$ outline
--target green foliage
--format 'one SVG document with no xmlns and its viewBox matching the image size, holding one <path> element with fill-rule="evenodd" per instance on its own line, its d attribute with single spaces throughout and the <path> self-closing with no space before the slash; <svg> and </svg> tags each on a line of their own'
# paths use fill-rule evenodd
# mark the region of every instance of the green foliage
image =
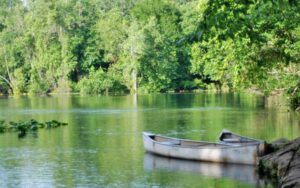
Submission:
<svg viewBox="0 0 300 188">
<path fill-rule="evenodd" d="M 145 54 L 141 58 L 141 71 L 140 69 L 142 75 L 140 83 L 142 87 L 143 85 L 148 91 L 153 92 L 162 91 L 167 89 L 171 87 L 172 81 L 176 78 L 177 74 L 178 63 L 176 57 L 176 51 L 175 47 L 171 45 L 166 44 L 170 42 L 168 38 L 162 34 L 157 26 L 157 18 L 151 17 L 148 22 L 144 29 L 145 35 Z"/>
<path fill-rule="evenodd" d="M 144 92 L 157 92 L 164 91 L 176 87 L 174 84 L 179 76 L 179 65 L 180 61 L 177 56 L 179 49 L 175 46 L 180 36 L 181 28 L 179 27 L 180 19 L 180 12 L 172 2 L 159 0 L 148 0 L 136 4 L 136 5 L 132 10 L 132 14 L 140 23 L 144 25 L 143 29 L 144 37 L 144 54 L 140 57 L 139 72 L 140 77 L 139 82 L 139 87 L 142 87 Z"/>
<path fill-rule="evenodd" d="M 19 68 L 17 69 L 15 69 L 13 75 L 14 78 L 12 82 L 14 93 L 14 94 L 18 94 L 25 93 L 27 90 L 27 84 L 28 86 L 26 75 L 23 71 L 24 71 L 23 69 Z"/>
<path fill-rule="evenodd" d="M 191 81 L 189 80 L 185 80 L 180 83 L 180 87 L 181 86 L 183 90 L 187 90 L 202 89 L 202 90 L 207 89 L 207 84 L 206 84 L 200 79 L 195 79 Z"/>
<path fill-rule="evenodd" d="M 298 111 L 300 110 L 300 81 L 298 81 L 298 83 L 292 87 L 290 89 L 289 87 L 288 93 L 290 96 L 290 100 L 291 108 Z"/>
<path fill-rule="evenodd" d="M 12 0 L 0 2 L 0 93 L 19 95 L 23 93 L 40 94 L 45 94 L 53 92 L 73 92 L 79 91 L 84 94 L 95 94 L 111 92 L 162 92 L 170 90 L 185 90 L 219 88 L 238 90 L 250 88 L 259 88 L 267 94 L 274 90 L 293 88 L 299 79 L 300 41 L 300 4 L 296 1 L 245 1 L 224 0 L 220 1 L 206 0 L 169 0 L 119 1 L 115 0 L 63 1 L 27 0 L 25 6 L 24 1 Z"/>
<path fill-rule="evenodd" d="M 133 6 L 132 12 L 133 16 L 142 24 L 144 25 L 148 23 L 150 18 L 155 18 L 156 20 L 156 25 L 162 34 L 167 35 L 170 41 L 175 40 L 179 37 L 178 34 L 180 31 L 180 27 L 178 27 L 178 25 L 180 21 L 180 13 L 179 11 L 171 1 L 159 0 L 147 0 L 137 3 L 134 8 Z"/>
<path fill-rule="evenodd" d="M 42 127 L 49 128 L 47 129 L 52 128 L 56 128 L 61 126 L 65 126 L 69 124 L 66 123 L 57 121 L 58 120 L 51 120 L 53 121 L 48 121 L 43 124 L 37 122 L 36 121 L 34 125 L 36 129 Z M 41 126 L 38 126 L 39 125 Z"/>
<path fill-rule="evenodd" d="M 4 133 L 8 131 L 17 132 L 19 137 L 23 137 L 25 136 L 27 132 L 34 132 L 38 131 L 39 128 L 55 128 L 68 125 L 67 123 L 56 121 L 58 120 L 53 120 L 48 122 L 42 123 L 37 121 L 37 120 L 32 119 L 28 121 L 11 122 L 7 123 L 3 120 L 0 120 L 0 133 Z"/>
<path fill-rule="evenodd" d="M 79 81 L 78 85 L 79 89 L 82 94 L 97 94 L 107 92 L 113 87 L 113 82 L 112 78 L 107 75 L 102 69 L 98 69 L 100 70 L 91 70 L 89 76 L 84 78 Z"/>
<path fill-rule="evenodd" d="M 223 1 L 207 1 L 203 12 L 201 12 L 203 20 L 199 22 L 198 29 L 202 34 L 201 39 L 193 44 L 192 49 L 192 73 L 226 84 L 235 89 L 252 87 L 253 86 L 259 87 L 267 93 L 275 89 L 283 88 L 285 84 L 292 85 L 297 79 L 297 71 L 289 68 L 297 66 L 296 64 L 299 60 L 299 24 L 300 20 L 299 9 L 299 4 L 286 1 L 272 1 L 267 2 L 261 1 L 257 2 L 247 1 L 237 1 L 225 0 Z"/>
<path fill-rule="evenodd" d="M 294 109 L 298 111 L 299 111 L 300 103 L 300 92 L 298 92 L 294 94 L 291 98 L 291 105 L 292 109 Z"/>
<path fill-rule="evenodd" d="M 4 133 L 6 130 L 5 121 L 4 120 L 0 120 L 0 133 Z"/>
<path fill-rule="evenodd" d="M 110 63 L 116 63 L 118 60 L 119 55 L 122 49 L 122 44 L 123 42 L 126 38 L 126 31 L 128 23 L 123 17 L 121 12 L 117 9 L 113 9 L 109 11 L 100 19 L 99 20 L 97 24 L 97 33 L 99 36 L 99 42 L 100 48 L 104 50 L 104 61 Z"/>
<path fill-rule="evenodd" d="M 140 27 L 138 23 L 136 20 L 133 20 L 130 25 L 126 32 L 127 36 L 128 36 L 122 45 L 122 51 L 120 55 L 119 64 L 111 66 L 114 69 L 110 69 L 114 72 L 117 72 L 121 75 L 118 80 L 124 85 L 132 92 L 136 92 L 138 83 L 138 75 L 141 70 L 141 63 L 142 65 L 141 59 L 145 53 L 145 34 L 143 29 L 141 25 Z"/>
</svg>

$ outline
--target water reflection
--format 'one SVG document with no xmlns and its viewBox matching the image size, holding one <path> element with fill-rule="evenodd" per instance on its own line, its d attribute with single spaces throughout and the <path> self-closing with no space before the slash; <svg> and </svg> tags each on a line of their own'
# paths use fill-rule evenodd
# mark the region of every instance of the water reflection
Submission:
<svg viewBox="0 0 300 188">
<path fill-rule="evenodd" d="M 259 179 L 259 177 L 255 170 L 254 166 L 248 165 L 228 164 L 224 164 L 204 162 L 185 160 L 163 157 L 149 153 L 145 153 L 144 158 L 144 169 L 153 171 L 158 170 L 164 170 L 178 172 L 178 171 L 187 172 L 197 173 L 202 176 L 205 176 L 219 178 L 228 178 L 246 183 L 255 185 L 259 186 L 265 184 L 264 180 Z"/>
<path fill-rule="evenodd" d="M 70 96 L 42 97 L 0 98 L 0 119 L 11 121 L 28 120 L 32 118 L 42 122 L 48 121 L 53 119 L 64 122 L 68 122 L 69 126 L 53 130 L 42 129 L 38 131 L 36 135 L 29 134 L 23 139 L 18 139 L 17 134 L 13 133 L 0 134 L 0 187 L 156 187 L 240 187 L 256 187 L 256 174 L 250 169 L 238 169 L 239 173 L 232 173 L 229 167 L 214 167 L 212 163 L 208 168 L 206 164 L 185 161 L 183 167 L 176 167 L 171 160 L 161 163 L 156 160 L 151 160 L 144 164 L 144 150 L 141 135 L 142 131 L 149 131 L 168 136 L 196 140 L 204 140 L 215 141 L 221 129 L 225 128 L 246 136 L 262 139 L 269 141 L 282 137 L 291 139 L 300 135 L 300 115 L 295 113 L 277 109 L 278 104 L 272 108 L 271 104 L 275 105 L 276 101 L 271 100 L 267 103 L 260 97 L 243 94 L 168 94 L 125 96 L 106 96 L 84 97 L 74 95 Z M 144 166 L 148 163 L 152 170 L 144 170 Z M 199 172 L 199 168 L 206 169 L 203 173 Z M 249 171 L 247 176 L 242 175 L 245 171 Z M 242 182 L 254 182 L 248 184 Z"/>
</svg>

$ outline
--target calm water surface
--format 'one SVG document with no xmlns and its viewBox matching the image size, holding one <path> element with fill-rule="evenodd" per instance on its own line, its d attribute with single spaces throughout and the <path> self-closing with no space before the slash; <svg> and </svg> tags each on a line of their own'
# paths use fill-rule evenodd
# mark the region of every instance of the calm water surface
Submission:
<svg viewBox="0 0 300 188">
<path fill-rule="evenodd" d="M 32 118 L 42 121 L 46 121 L 54 119 L 61 121 L 68 122 L 68 126 L 50 130 L 39 130 L 37 134 L 28 134 L 25 138 L 19 139 L 16 133 L 0 134 L 0 187 L 173 187 L 272 187 L 269 183 L 259 178 L 253 167 L 237 165 L 221 165 L 171 159 L 145 154 L 142 143 L 141 133 L 146 130 L 169 136 L 182 138 L 215 141 L 220 131 L 224 128 L 249 136 L 270 141 L 281 137 L 294 138 L 300 135 L 299 115 L 289 111 L 283 98 L 273 98 L 267 99 L 260 97 L 243 94 L 157 94 L 159 95 L 123 96 L 108 96 L 90 97 L 70 96 L 30 98 L 26 97 L 16 98 L 0 98 L 0 118 L 9 121 L 28 120 Z"/>
</svg>

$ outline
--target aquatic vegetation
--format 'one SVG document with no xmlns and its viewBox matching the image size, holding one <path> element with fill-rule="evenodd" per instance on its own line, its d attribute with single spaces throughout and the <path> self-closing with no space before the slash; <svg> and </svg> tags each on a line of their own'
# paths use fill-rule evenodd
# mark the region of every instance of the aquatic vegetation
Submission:
<svg viewBox="0 0 300 188">
<path fill-rule="evenodd" d="M 37 121 L 38 120 L 32 119 L 28 121 L 21 121 L 15 122 L 11 121 L 7 123 L 6 122 L 5 120 L 0 120 L 0 133 L 11 132 L 18 132 L 19 137 L 21 137 L 25 136 L 28 131 L 33 132 L 35 132 L 42 128 L 48 128 L 46 129 L 61 127 L 59 126 L 64 126 L 68 125 L 68 124 L 64 122 L 60 122 L 56 120 L 53 120 L 42 123 Z"/>
</svg>

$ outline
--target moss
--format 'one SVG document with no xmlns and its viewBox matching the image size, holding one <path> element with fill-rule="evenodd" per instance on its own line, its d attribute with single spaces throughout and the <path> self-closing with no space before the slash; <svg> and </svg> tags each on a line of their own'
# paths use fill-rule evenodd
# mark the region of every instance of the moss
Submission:
<svg viewBox="0 0 300 188">
<path fill-rule="evenodd" d="M 259 160 L 257 167 L 258 173 L 264 175 L 265 173 L 265 164 L 264 160 Z"/>
<path fill-rule="evenodd" d="M 296 152 L 296 154 L 300 156 L 300 150 L 299 148 Z"/>
</svg>

